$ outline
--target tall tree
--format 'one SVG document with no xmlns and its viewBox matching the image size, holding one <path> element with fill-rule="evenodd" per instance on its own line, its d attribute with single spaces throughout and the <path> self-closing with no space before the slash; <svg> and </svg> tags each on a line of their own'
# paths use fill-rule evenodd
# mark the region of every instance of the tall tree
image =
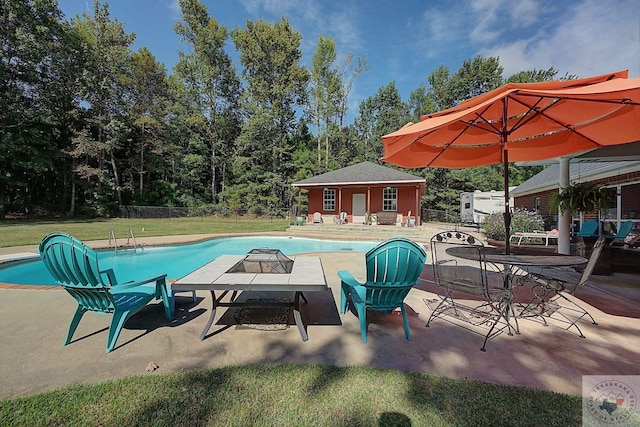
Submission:
<svg viewBox="0 0 640 427">
<path fill-rule="evenodd" d="M 348 100 L 354 84 L 359 78 L 362 73 L 366 72 L 370 68 L 365 58 L 358 58 L 354 64 L 354 55 L 348 52 L 340 68 L 341 84 L 338 106 L 338 126 L 341 130 L 346 129 L 345 119 L 348 109 Z"/>
<path fill-rule="evenodd" d="M 335 67 L 336 53 L 335 48 L 337 43 L 330 37 L 326 37 L 321 35 L 318 40 L 318 44 L 312 58 L 312 64 L 310 72 L 310 107 L 308 111 L 317 129 L 317 154 L 318 164 L 321 163 L 322 143 L 324 139 L 325 151 L 325 171 L 328 166 L 329 160 L 330 130 L 337 118 L 341 85 L 340 75 Z"/>
<path fill-rule="evenodd" d="M 181 41 L 189 46 L 191 52 L 179 51 L 179 60 L 175 68 L 176 72 L 182 80 L 192 102 L 191 111 L 194 123 L 201 123 L 200 127 L 205 133 L 202 138 L 208 146 L 211 203 L 218 203 L 219 154 L 226 152 L 231 141 L 225 141 L 223 133 L 224 122 L 221 117 L 233 117 L 236 113 L 241 87 L 231 60 L 224 48 L 229 35 L 227 29 L 218 23 L 215 18 L 209 16 L 206 8 L 199 0 L 179 0 L 183 18 L 174 25 L 175 32 L 181 36 Z"/>
<path fill-rule="evenodd" d="M 503 69 L 499 64 L 499 57 L 494 57 L 484 58 L 480 56 L 476 56 L 473 60 L 465 60 L 460 68 L 451 78 L 449 85 L 449 90 L 453 96 L 454 106 L 467 99 L 481 94 L 497 88 L 502 85 L 503 81 L 502 75 Z"/>
<path fill-rule="evenodd" d="M 0 218 L 4 217 L 8 201 L 13 209 L 22 208 L 25 213 L 30 205 L 42 206 L 46 202 L 53 204 L 63 201 L 64 163 L 56 161 L 64 156 L 63 152 L 69 140 L 70 112 L 73 108 L 72 87 L 77 78 L 75 71 L 77 64 L 72 53 L 74 48 L 67 25 L 62 20 L 62 15 L 55 0 L 0 0 L 0 48 L 2 52 L 0 59 Z"/>
<path fill-rule="evenodd" d="M 360 104 L 359 113 L 354 122 L 354 126 L 356 134 L 362 146 L 362 152 L 365 160 L 375 161 L 383 155 L 383 149 L 381 139 L 382 136 L 396 130 L 405 124 L 409 119 L 409 107 L 402 100 L 398 90 L 395 85 L 394 81 L 379 89 L 375 95 L 366 99 Z"/>
<path fill-rule="evenodd" d="M 442 110 L 449 108 L 454 105 L 454 94 L 450 87 L 451 76 L 448 67 L 441 65 L 429 74 L 428 79 L 430 86 L 428 90 L 429 95 L 433 101 L 436 112 Z"/>
<path fill-rule="evenodd" d="M 505 83 L 526 83 L 547 81 L 554 80 L 558 72 L 553 66 L 548 69 L 544 70 L 539 70 L 535 69 L 531 70 L 521 71 L 512 75 L 506 79 Z"/>
<path fill-rule="evenodd" d="M 88 125 L 74 140 L 75 148 L 72 154 L 79 160 L 76 170 L 80 176 L 90 181 L 96 180 L 101 191 L 97 192 L 100 198 L 96 202 L 102 207 L 111 200 L 110 192 L 114 191 L 117 204 L 122 204 L 122 196 L 121 179 L 117 155 L 126 142 L 125 135 L 128 130 L 123 118 L 126 114 L 125 96 L 126 88 L 123 83 L 129 64 L 131 52 L 130 46 L 135 38 L 135 34 L 127 34 L 123 24 L 111 18 L 107 3 L 101 5 L 98 0 L 94 0 L 94 16 L 85 15 L 72 19 L 73 27 L 84 43 L 84 70 L 80 98 L 88 107 L 87 115 Z"/>
<path fill-rule="evenodd" d="M 261 20 L 254 22 L 248 19 L 246 29 L 237 29 L 232 32 L 232 37 L 239 52 L 247 87 L 244 105 L 248 118 L 237 141 L 239 154 L 236 170 L 243 175 L 241 181 L 247 184 L 243 190 L 245 196 L 254 195 L 247 202 L 274 211 L 281 209 L 286 201 L 290 199 L 290 188 L 289 183 L 296 169 L 291 160 L 294 144 L 292 136 L 296 129 L 296 109 L 304 106 L 306 102 L 308 78 L 308 71 L 300 64 L 301 54 L 300 48 L 301 34 L 292 29 L 288 21 L 283 18 L 280 22 L 270 24 Z"/>
<path fill-rule="evenodd" d="M 430 95 L 427 89 L 424 85 L 420 85 L 417 89 L 413 90 L 410 95 L 408 104 L 412 123 L 418 122 L 423 115 L 436 111 L 434 98 Z"/>
<path fill-rule="evenodd" d="M 168 113 L 169 89 L 167 81 L 166 70 L 163 64 L 159 63 L 147 48 L 143 47 L 132 55 L 129 71 L 124 80 L 125 85 L 128 89 L 127 98 L 128 114 L 136 129 L 133 140 L 136 146 L 137 160 L 132 162 L 138 176 L 138 199 L 144 202 L 145 184 L 144 176 L 148 174 L 147 155 L 151 153 L 163 152 L 164 147 L 162 143 L 163 133 L 163 124 Z"/>
</svg>

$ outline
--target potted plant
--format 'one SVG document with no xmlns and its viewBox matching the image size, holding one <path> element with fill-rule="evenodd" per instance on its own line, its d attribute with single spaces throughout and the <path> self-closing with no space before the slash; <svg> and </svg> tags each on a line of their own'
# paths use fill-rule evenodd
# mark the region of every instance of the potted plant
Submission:
<svg viewBox="0 0 640 427">
<path fill-rule="evenodd" d="M 588 182 L 576 184 L 568 187 L 553 196 L 550 201 L 550 210 L 553 212 L 559 209 L 562 214 L 568 212 L 573 216 L 579 212 L 588 213 L 596 212 L 599 210 L 608 210 L 611 205 L 612 199 L 611 193 L 606 189 L 597 187 L 595 184 Z"/>
<path fill-rule="evenodd" d="M 586 182 L 577 184 L 567 187 L 550 199 L 550 209 L 557 211 L 559 209 L 562 214 L 568 212 L 573 216 L 579 212 L 588 213 L 593 213 L 601 210 L 605 211 L 609 209 L 612 203 L 612 195 L 608 189 L 600 188 L 592 183 Z M 593 274 L 610 274 L 610 257 L 607 245 L 603 251 L 597 263 Z M 584 248 L 585 243 L 582 238 L 578 238 L 580 243 Z"/>
<path fill-rule="evenodd" d="M 372 215 L 367 211 L 365 214 L 365 225 L 371 225 L 372 223 Z"/>
</svg>

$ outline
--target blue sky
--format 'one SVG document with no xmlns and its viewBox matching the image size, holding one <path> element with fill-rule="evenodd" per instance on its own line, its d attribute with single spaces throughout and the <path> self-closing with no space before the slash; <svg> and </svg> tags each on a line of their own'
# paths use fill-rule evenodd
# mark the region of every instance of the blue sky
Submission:
<svg viewBox="0 0 640 427">
<path fill-rule="evenodd" d="M 359 103 L 393 80 L 406 102 L 411 91 L 423 84 L 428 85 L 427 76 L 440 65 L 447 65 L 452 73 L 457 71 L 463 61 L 477 56 L 499 56 L 505 77 L 522 70 L 556 68 L 561 76 L 567 73 L 584 77 L 628 68 L 632 77 L 640 77 L 640 0 L 330 0 L 200 0 L 208 7 L 209 14 L 228 29 L 246 26 L 247 19 L 274 22 L 284 16 L 303 37 L 301 46 L 304 64 L 309 65 L 319 35 L 330 36 L 336 40 L 338 53 L 342 58 L 348 53 L 365 58 L 370 68 L 355 84 L 351 94 L 349 117 L 356 116 Z M 173 23 L 181 18 L 178 0 L 107 0 L 112 18 L 124 24 L 127 32 L 137 34 L 133 49 L 145 46 L 170 70 L 178 59 L 177 49 L 186 49 L 173 30 Z M 59 0 L 60 8 L 68 19 L 83 12 L 93 14 L 93 0 Z M 237 58 L 233 44 L 230 39 L 226 50 L 233 58 Z"/>
</svg>

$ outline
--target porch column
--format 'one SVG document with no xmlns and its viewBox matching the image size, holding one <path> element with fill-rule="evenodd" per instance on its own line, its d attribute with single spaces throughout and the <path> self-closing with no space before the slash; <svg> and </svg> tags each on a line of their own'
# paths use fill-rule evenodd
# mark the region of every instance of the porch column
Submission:
<svg viewBox="0 0 640 427">
<path fill-rule="evenodd" d="M 338 215 L 340 215 L 342 211 L 342 189 L 340 186 L 338 189 Z"/>
<path fill-rule="evenodd" d="M 620 230 L 619 229 L 622 223 L 622 185 L 618 184 L 616 187 L 616 230 Z"/>
<path fill-rule="evenodd" d="M 415 190 L 416 208 L 414 215 L 416 219 L 415 222 L 415 226 L 419 226 L 421 225 L 421 221 L 420 200 L 420 186 L 418 185 Z"/>
<path fill-rule="evenodd" d="M 558 230 L 559 234 L 558 243 L 558 254 L 570 254 L 570 233 L 571 215 L 568 211 L 562 214 L 558 211 Z M 559 191 L 561 191 L 570 185 L 570 158 L 561 156 L 559 164 Z"/>
</svg>

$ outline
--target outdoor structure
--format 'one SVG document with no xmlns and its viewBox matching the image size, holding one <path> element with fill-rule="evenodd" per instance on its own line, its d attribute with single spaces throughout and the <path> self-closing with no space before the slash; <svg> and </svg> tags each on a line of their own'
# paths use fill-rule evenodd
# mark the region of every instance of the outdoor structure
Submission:
<svg viewBox="0 0 640 427">
<path fill-rule="evenodd" d="M 312 222 L 312 216 L 316 211 L 321 214 L 324 222 L 339 222 L 340 214 L 346 212 L 347 223 L 363 224 L 373 219 L 379 223 L 420 225 L 420 200 L 425 191 L 425 179 L 387 167 L 369 162 L 364 162 L 326 173 L 293 183 L 294 187 L 308 191 L 308 222 Z"/>
<path fill-rule="evenodd" d="M 613 201 L 610 210 L 599 219 L 597 213 L 589 214 L 582 214 L 582 218 L 573 218 L 574 222 L 581 224 L 586 220 L 592 219 L 609 221 L 615 223 L 617 230 L 623 222 L 630 220 L 636 224 L 630 234 L 636 235 L 640 234 L 640 200 L 637 196 L 640 192 L 640 161 L 592 162 L 580 162 L 577 157 L 570 162 L 570 183 L 592 182 L 605 188 L 610 188 L 613 194 Z M 544 216 L 550 215 L 556 217 L 558 213 L 551 213 L 549 207 L 550 198 L 559 191 L 559 164 L 552 164 L 541 172 L 523 183 L 510 192 L 514 199 L 514 206 L 538 211 Z"/>
<path fill-rule="evenodd" d="M 504 190 L 500 191 L 484 191 L 476 190 L 472 192 L 462 192 L 460 195 L 460 222 L 465 223 L 479 224 L 483 222 L 487 216 L 493 213 L 504 211 Z M 510 198 L 510 205 L 513 206 L 513 198 Z M 510 187 L 511 190 L 516 187 Z"/>
</svg>

